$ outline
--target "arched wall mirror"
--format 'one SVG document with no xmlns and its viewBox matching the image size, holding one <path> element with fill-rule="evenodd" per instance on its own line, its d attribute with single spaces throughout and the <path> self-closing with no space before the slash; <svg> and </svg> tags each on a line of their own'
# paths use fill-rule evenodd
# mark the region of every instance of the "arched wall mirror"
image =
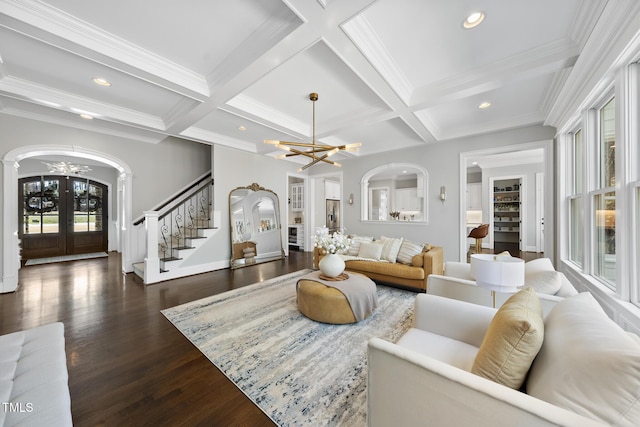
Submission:
<svg viewBox="0 0 640 427">
<path fill-rule="evenodd" d="M 428 172 L 419 165 L 402 163 L 392 163 L 369 170 L 363 177 L 361 183 L 361 220 L 383 222 L 391 221 L 398 222 L 428 222 Z"/>
<path fill-rule="evenodd" d="M 232 255 L 230 262 L 231 269 L 284 258 L 284 252 L 282 247 L 281 226 L 281 221 L 278 196 L 272 191 L 253 183 L 247 187 L 240 187 L 232 190 L 229 195 Z"/>
</svg>

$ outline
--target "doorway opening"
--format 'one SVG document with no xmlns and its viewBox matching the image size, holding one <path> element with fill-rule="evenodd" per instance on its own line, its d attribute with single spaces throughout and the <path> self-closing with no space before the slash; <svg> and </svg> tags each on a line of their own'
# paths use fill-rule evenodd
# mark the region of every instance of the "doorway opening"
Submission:
<svg viewBox="0 0 640 427">
<path fill-rule="evenodd" d="M 22 244 L 22 261 L 39 258 L 83 254 L 108 251 L 108 186 L 85 178 L 66 176 L 33 176 L 19 179 L 19 234 Z"/>
</svg>

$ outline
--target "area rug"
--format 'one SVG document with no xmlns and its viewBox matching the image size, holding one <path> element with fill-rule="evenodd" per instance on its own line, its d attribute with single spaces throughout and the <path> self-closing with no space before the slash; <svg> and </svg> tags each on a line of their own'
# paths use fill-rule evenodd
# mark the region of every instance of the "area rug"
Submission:
<svg viewBox="0 0 640 427">
<path fill-rule="evenodd" d="M 395 342 L 411 327 L 415 293 L 378 285 L 378 306 L 370 317 L 356 324 L 332 325 L 315 322 L 299 313 L 296 303 L 296 280 L 311 270 L 297 272 L 161 311 L 184 335 L 279 426 L 366 426 L 367 341 L 373 336 Z"/>
<path fill-rule="evenodd" d="M 109 255 L 104 252 L 99 252 L 95 253 L 79 254 L 53 257 L 33 259 L 27 260 L 25 264 L 27 266 L 44 264 L 51 263 L 70 261 L 86 259 L 90 259 L 103 257 L 107 257 Z"/>
</svg>

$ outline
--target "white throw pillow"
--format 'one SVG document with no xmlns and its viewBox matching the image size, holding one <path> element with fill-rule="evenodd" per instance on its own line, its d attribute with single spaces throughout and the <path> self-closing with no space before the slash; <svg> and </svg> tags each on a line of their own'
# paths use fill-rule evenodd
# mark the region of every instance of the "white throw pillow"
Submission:
<svg viewBox="0 0 640 427">
<path fill-rule="evenodd" d="M 398 253 L 397 258 L 397 262 L 410 265 L 412 264 L 412 258 L 416 255 L 421 253 L 425 245 L 406 240 L 403 240 Z"/>
<path fill-rule="evenodd" d="M 360 248 L 361 243 L 366 242 L 368 243 L 373 241 L 373 237 L 352 235 L 354 236 L 349 237 L 351 238 L 351 244 L 348 250 L 347 254 L 351 256 L 358 256 L 358 255 Z"/>
<path fill-rule="evenodd" d="M 562 279 L 560 274 L 554 270 L 550 271 L 540 271 L 528 274 L 525 275 L 525 287 L 531 287 L 537 292 L 542 294 L 555 295 L 562 285 Z"/>
<path fill-rule="evenodd" d="M 610 425 L 631 427 L 640 425 L 640 344 L 619 326 L 611 320 L 590 293 L 582 293 L 563 300 L 554 307 L 545 319 L 545 331 L 543 345 L 531 368 L 526 386 L 528 394 L 558 406 L 593 419 L 601 420 Z"/>
<path fill-rule="evenodd" d="M 375 243 L 371 242 L 372 243 L 362 242 L 359 251 L 357 255 L 358 257 L 379 260 L 381 259 L 381 254 L 383 249 L 383 245 L 379 243 Z"/>
<path fill-rule="evenodd" d="M 395 263 L 403 241 L 403 238 L 393 238 L 382 236 L 381 235 L 381 239 L 383 247 L 381 255 L 381 260 L 386 260 L 390 262 Z"/>
</svg>

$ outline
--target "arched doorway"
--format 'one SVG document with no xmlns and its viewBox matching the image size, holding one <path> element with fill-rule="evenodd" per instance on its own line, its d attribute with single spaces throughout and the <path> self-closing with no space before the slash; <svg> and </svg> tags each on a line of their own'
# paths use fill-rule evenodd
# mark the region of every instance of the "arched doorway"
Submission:
<svg viewBox="0 0 640 427">
<path fill-rule="evenodd" d="M 103 252 L 108 251 L 108 187 L 101 183 L 77 176 L 56 176 L 35 176 L 19 179 L 19 226 L 18 231 L 21 242 L 21 261 L 37 258 Z"/>
<path fill-rule="evenodd" d="M 82 158 L 95 160 L 114 168 L 118 172 L 116 197 L 118 202 L 118 209 L 116 223 L 117 237 L 117 250 L 122 253 L 122 272 L 133 272 L 134 250 L 132 246 L 132 229 L 130 225 L 132 221 L 132 173 L 130 167 L 123 161 L 108 154 L 76 146 L 41 145 L 43 146 L 26 146 L 17 148 L 6 153 L 2 160 L 3 190 L 2 195 L 3 205 L 2 234 L 2 282 L 0 286 L 0 293 L 16 291 L 18 284 L 18 271 L 20 267 L 20 248 L 21 244 L 18 234 L 19 213 L 18 204 L 18 162 L 24 159 L 32 157 L 51 155 Z"/>
</svg>

